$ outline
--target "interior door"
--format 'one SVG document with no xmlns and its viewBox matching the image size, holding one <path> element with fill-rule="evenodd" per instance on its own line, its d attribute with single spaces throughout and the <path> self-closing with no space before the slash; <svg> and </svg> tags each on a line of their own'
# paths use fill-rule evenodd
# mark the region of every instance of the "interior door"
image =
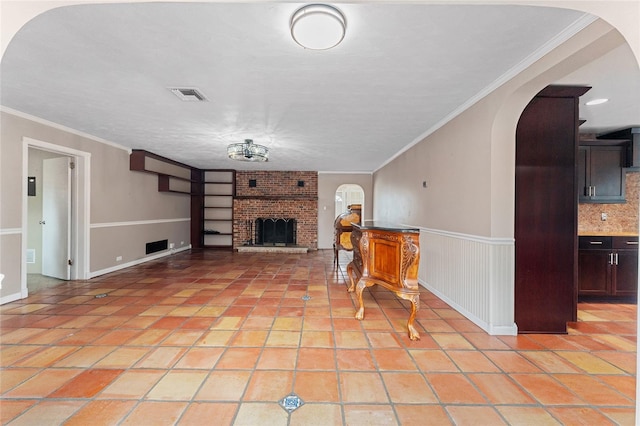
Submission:
<svg viewBox="0 0 640 426">
<path fill-rule="evenodd" d="M 48 276 L 66 280 L 70 280 L 70 267 L 69 263 L 70 255 L 71 207 L 71 157 L 60 157 L 43 160 L 43 204 L 42 227 L 42 274 Z"/>
</svg>

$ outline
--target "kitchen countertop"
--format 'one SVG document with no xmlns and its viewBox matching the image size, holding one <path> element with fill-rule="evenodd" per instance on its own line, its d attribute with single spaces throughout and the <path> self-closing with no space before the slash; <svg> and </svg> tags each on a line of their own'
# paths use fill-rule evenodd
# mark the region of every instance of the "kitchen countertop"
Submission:
<svg viewBox="0 0 640 426">
<path fill-rule="evenodd" d="M 578 233 L 578 236 L 612 236 L 633 237 L 638 237 L 638 232 L 632 232 L 612 231 L 583 231 Z"/>
</svg>

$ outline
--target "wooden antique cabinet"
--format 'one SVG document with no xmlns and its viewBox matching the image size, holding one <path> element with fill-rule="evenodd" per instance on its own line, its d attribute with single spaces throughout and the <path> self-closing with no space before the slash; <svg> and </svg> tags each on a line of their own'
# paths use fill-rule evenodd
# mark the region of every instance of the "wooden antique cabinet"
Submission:
<svg viewBox="0 0 640 426">
<path fill-rule="evenodd" d="M 352 251 L 353 247 L 351 241 L 352 223 L 361 223 L 362 211 L 362 204 L 353 204 L 348 206 L 347 211 L 337 216 L 334 222 L 334 242 L 333 246 L 334 252 L 334 263 L 337 269 L 339 262 L 338 254 L 340 250 L 348 251 Z"/>
<path fill-rule="evenodd" d="M 578 270 L 578 291 L 580 296 L 617 297 L 633 297 L 637 296 L 638 272 L 638 237 L 606 236 L 579 236 Z"/>
<path fill-rule="evenodd" d="M 366 221 L 364 225 L 354 224 L 351 234 L 351 240 L 353 248 L 353 260 L 347 265 L 347 272 L 350 282 L 349 292 L 355 291 L 359 305 L 355 318 L 359 320 L 364 320 L 363 289 L 377 284 L 393 292 L 399 297 L 411 301 L 411 311 L 407 325 L 410 340 L 417 340 L 421 337 L 413 325 L 419 306 L 418 266 L 419 262 L 419 229 L 415 228 L 402 227 L 370 221 Z"/>
</svg>

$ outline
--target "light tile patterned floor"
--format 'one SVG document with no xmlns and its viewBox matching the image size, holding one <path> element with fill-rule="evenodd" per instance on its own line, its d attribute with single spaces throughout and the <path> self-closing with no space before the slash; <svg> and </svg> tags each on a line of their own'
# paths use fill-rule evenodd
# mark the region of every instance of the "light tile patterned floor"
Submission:
<svg viewBox="0 0 640 426">
<path fill-rule="evenodd" d="M 337 273 L 332 266 L 332 251 L 323 250 L 306 254 L 259 254 L 212 251 L 184 253 L 90 280 L 43 289 L 21 301 L 1 306 L 0 423 L 12 425 L 201 425 L 205 424 L 268 425 L 422 425 L 471 424 L 482 425 L 635 424 L 636 305 L 580 304 L 579 322 L 571 325 L 569 335 L 490 336 L 424 289 L 417 324 L 422 340 L 411 343 L 405 330 L 409 306 L 387 291 L 375 287 L 365 292 L 366 318 L 361 322 L 354 319 L 354 296 L 346 291 L 344 272 L 347 255 L 341 253 L 342 268 Z M 289 414 L 278 402 L 293 391 L 305 404 Z"/>
</svg>

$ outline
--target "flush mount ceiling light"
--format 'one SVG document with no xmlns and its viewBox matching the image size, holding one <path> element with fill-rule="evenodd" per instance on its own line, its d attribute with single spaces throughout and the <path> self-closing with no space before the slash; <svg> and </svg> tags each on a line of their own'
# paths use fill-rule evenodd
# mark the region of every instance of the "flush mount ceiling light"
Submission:
<svg viewBox="0 0 640 426">
<path fill-rule="evenodd" d="M 334 47 L 340 43 L 345 36 L 346 24 L 345 18 L 340 11 L 333 7 L 321 4 L 311 4 L 298 9 L 293 15 L 291 19 L 290 26 L 291 34 L 296 43 L 307 49 L 316 50 L 325 50 Z"/>
<path fill-rule="evenodd" d="M 589 106 L 602 104 L 608 102 L 608 99 L 604 98 L 600 98 L 598 99 L 594 99 L 585 103 L 585 105 L 587 105 Z"/>
<path fill-rule="evenodd" d="M 244 143 L 228 144 L 227 153 L 229 158 L 240 161 L 257 162 L 268 162 L 269 152 L 268 148 L 262 145 L 254 144 L 252 139 L 245 139 Z"/>
</svg>

